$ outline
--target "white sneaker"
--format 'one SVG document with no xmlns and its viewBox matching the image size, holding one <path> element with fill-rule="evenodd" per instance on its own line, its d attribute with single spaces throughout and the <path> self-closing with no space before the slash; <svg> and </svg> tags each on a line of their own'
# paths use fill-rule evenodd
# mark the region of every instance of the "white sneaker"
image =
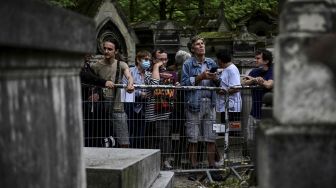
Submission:
<svg viewBox="0 0 336 188">
<path fill-rule="evenodd" d="M 165 160 L 163 164 L 163 169 L 168 170 L 174 169 L 173 168 L 168 160 Z"/>
<path fill-rule="evenodd" d="M 222 158 L 218 161 L 219 162 L 215 161 L 215 167 L 219 168 L 220 167 L 224 165 L 224 159 Z"/>
</svg>

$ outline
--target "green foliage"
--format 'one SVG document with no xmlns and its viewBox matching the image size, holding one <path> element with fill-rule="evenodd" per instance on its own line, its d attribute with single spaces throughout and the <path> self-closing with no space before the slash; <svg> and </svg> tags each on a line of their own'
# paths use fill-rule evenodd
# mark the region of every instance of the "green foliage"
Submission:
<svg viewBox="0 0 336 188">
<path fill-rule="evenodd" d="M 193 21 L 199 13 L 199 5 L 198 7 L 199 0 L 119 0 L 118 2 L 126 13 L 129 16 L 130 12 L 129 6 L 131 1 L 135 2 L 135 7 L 134 12 L 135 17 L 133 21 L 137 22 L 140 21 L 154 21 L 160 19 L 160 13 L 164 12 L 168 16 L 165 16 L 169 19 L 186 23 Z M 259 10 L 266 11 L 270 11 L 277 12 L 278 0 L 213 0 L 209 1 L 205 0 L 204 9 L 205 16 L 210 17 L 214 17 L 219 14 L 220 9 L 220 5 L 222 1 L 224 5 L 224 14 L 229 22 L 233 22 L 238 19 L 241 18 L 250 13 Z M 165 3 L 165 10 L 160 9 L 160 3 Z"/>
<path fill-rule="evenodd" d="M 51 4 L 65 8 L 71 8 L 76 6 L 76 1 L 74 0 L 49 0 Z"/>
<path fill-rule="evenodd" d="M 233 21 L 245 16 L 246 15 L 252 12 L 259 10 L 266 11 L 277 12 L 278 1 L 276 0 L 244 0 L 240 1 L 232 0 L 226 0 L 228 1 L 224 1 L 224 5 L 225 15 L 228 20 Z"/>
<path fill-rule="evenodd" d="M 120 5 L 131 22 L 152 21 L 163 19 L 168 19 L 178 21 L 187 24 L 192 23 L 199 14 L 200 12 L 199 7 L 199 3 L 202 0 L 116 0 L 115 2 Z M 206 17 L 212 18 L 216 18 L 221 8 L 221 3 L 223 3 L 223 7 L 224 15 L 227 19 L 229 23 L 233 23 L 240 18 L 245 16 L 258 10 L 265 11 L 277 12 L 278 0 L 208 0 L 204 0 L 204 8 L 202 11 Z M 80 0 L 46 0 L 53 4 L 59 6 L 66 8 L 73 8 L 77 7 Z"/>
</svg>

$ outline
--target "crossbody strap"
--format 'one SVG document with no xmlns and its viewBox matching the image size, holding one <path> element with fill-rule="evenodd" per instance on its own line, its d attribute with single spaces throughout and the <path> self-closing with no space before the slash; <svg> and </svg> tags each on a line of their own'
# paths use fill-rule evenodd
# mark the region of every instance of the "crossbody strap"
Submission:
<svg viewBox="0 0 336 188">
<path fill-rule="evenodd" d="M 120 62 L 118 59 L 117 64 L 116 75 L 115 80 L 115 84 L 119 84 L 119 80 L 120 68 Z M 114 91 L 114 96 L 116 97 L 117 88 L 115 88 Z"/>
</svg>

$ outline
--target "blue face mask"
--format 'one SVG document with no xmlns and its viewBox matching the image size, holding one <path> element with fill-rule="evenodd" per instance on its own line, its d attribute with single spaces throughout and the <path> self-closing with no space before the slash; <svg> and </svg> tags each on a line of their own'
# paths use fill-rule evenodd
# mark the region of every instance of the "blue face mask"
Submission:
<svg viewBox="0 0 336 188">
<path fill-rule="evenodd" d="M 150 61 L 148 60 L 141 60 L 141 65 L 142 69 L 147 70 L 150 66 Z"/>
</svg>

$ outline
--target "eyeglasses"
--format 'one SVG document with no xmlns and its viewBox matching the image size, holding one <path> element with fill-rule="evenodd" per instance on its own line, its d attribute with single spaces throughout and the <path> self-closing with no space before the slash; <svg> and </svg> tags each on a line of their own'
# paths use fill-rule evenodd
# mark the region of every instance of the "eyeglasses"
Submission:
<svg viewBox="0 0 336 188">
<path fill-rule="evenodd" d="M 103 47 L 104 50 L 112 51 L 113 49 L 114 48 Z"/>
<path fill-rule="evenodd" d="M 168 60 L 167 58 L 158 58 L 157 60 L 165 62 L 169 61 Z"/>
</svg>

